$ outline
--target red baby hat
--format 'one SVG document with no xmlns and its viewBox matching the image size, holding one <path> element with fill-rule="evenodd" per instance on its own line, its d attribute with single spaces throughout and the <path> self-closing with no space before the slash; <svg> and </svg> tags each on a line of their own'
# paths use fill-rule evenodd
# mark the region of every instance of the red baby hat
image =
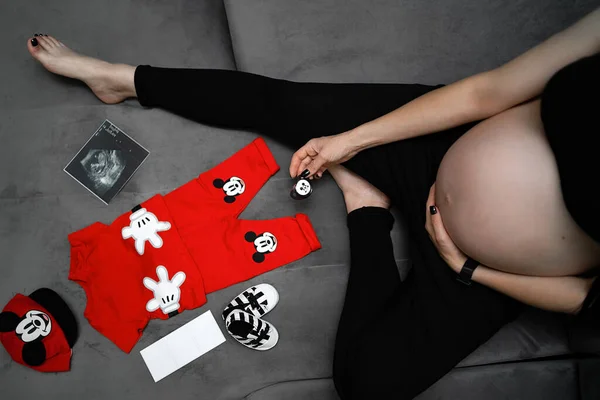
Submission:
<svg viewBox="0 0 600 400">
<path fill-rule="evenodd" d="M 19 294 L 12 298 L 0 314 L 0 341 L 14 361 L 41 372 L 61 372 L 70 370 L 70 364 L 72 349 L 78 335 L 77 323 L 73 314 L 65 302 L 56 292 L 46 288 L 41 288 L 26 296 Z"/>
</svg>

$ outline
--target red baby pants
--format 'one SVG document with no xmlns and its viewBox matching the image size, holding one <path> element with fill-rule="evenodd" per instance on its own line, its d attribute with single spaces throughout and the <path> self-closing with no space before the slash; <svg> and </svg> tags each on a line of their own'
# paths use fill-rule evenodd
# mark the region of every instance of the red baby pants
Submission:
<svg viewBox="0 0 600 400">
<path fill-rule="evenodd" d="M 93 327 L 106 336 L 125 352 L 130 352 L 150 319 L 166 319 L 184 310 L 198 307 L 206 303 L 206 294 L 245 280 L 298 259 L 320 248 L 320 243 L 307 216 L 302 213 L 292 217 L 261 221 L 242 220 L 237 217 L 263 185 L 279 168 L 264 141 L 260 137 L 219 165 L 164 196 L 156 195 L 108 225 L 97 222 L 68 236 L 71 246 L 71 262 L 69 279 L 77 282 L 85 289 L 88 301 L 84 315 Z"/>
</svg>

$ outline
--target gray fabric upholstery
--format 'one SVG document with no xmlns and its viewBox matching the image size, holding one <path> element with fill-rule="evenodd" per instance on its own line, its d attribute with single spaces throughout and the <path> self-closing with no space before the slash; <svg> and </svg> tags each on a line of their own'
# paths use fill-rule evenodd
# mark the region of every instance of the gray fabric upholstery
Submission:
<svg viewBox="0 0 600 400">
<path fill-rule="evenodd" d="M 559 361 L 535 361 L 523 363 L 513 363 L 483 366 L 475 368 L 457 368 L 419 396 L 414 400 L 446 400 L 519 399 L 538 400 L 555 399 L 566 400 L 580 398 L 577 386 L 577 367 L 576 362 L 567 360 Z"/>
<path fill-rule="evenodd" d="M 332 379 L 314 379 L 312 380 L 302 380 L 282 382 L 271 385 L 256 391 L 246 396 L 243 400 L 277 400 L 281 399 L 292 400 L 337 400 L 339 399 Z"/>
<path fill-rule="evenodd" d="M 432 84 L 447 83 L 500 65 L 574 22 L 597 4 L 594 0 L 511 1 L 415 0 L 343 1 L 337 0 L 304 1 L 282 0 L 267 0 L 247 1 L 225 0 L 237 65 L 239 69 L 285 79 L 308 81 L 357 82 L 398 82 Z"/>
<path fill-rule="evenodd" d="M 206 67 L 230 69 L 234 68 L 229 35 L 222 3 L 218 0 L 204 0 L 198 1 L 176 0 L 165 2 L 137 0 L 106 0 L 94 1 L 64 0 L 48 2 L 40 0 L 11 1 L 0 4 L 0 20 L 2 27 L 0 46 L 3 50 L 2 63 L 0 109 L 29 109 L 54 105 L 98 105 L 98 101 L 91 92 L 81 89 L 80 83 L 50 75 L 39 65 L 31 60 L 25 46 L 26 40 L 34 33 L 51 33 L 65 42 L 75 50 L 113 62 L 129 63 L 134 65 L 146 63 L 158 66 L 179 67 Z"/>
<path fill-rule="evenodd" d="M 527 309 L 519 318 L 501 329 L 497 334 L 462 361 L 459 365 L 463 367 L 540 358 L 567 355 L 571 352 L 568 343 L 565 329 L 564 318 L 558 315 L 534 309 Z"/>
<path fill-rule="evenodd" d="M 175 67 L 236 68 L 289 79 L 327 81 L 393 81 L 433 83 L 447 82 L 500 64 L 591 10 L 593 0 L 539 2 L 528 0 L 510 2 L 408 1 L 377 0 L 344 2 L 329 0 L 299 2 L 270 0 L 225 1 L 211 0 L 174 0 L 167 2 L 144 0 L 84 0 L 26 1 L 8 0 L 0 3 L 1 45 L 0 78 L 0 307 L 18 292 L 27 294 L 44 285 L 60 292 L 76 314 L 82 334 L 74 349 L 72 371 L 64 374 L 40 374 L 12 362 L 4 350 L 0 350 L 0 391 L 2 399 L 179 399 L 335 399 L 330 375 L 336 328 L 345 292 L 349 259 L 343 200 L 333 181 L 327 177 L 319 182 L 310 201 L 294 202 L 287 197 L 292 183 L 286 172 L 292 151 L 270 140 L 266 140 L 282 169 L 259 193 L 241 218 L 267 219 L 303 212 L 309 214 L 324 248 L 292 264 L 208 296 L 207 305 L 165 321 L 152 321 L 134 350 L 128 356 L 90 326 L 83 314 L 87 300 L 81 287 L 67 280 L 70 253 L 66 235 L 97 220 L 107 222 L 156 193 L 166 193 L 229 156 L 257 136 L 247 132 L 234 132 L 201 125 L 156 109 L 144 110 L 135 100 L 116 107 L 102 104 L 80 83 L 54 76 L 30 59 L 24 41 L 34 32 L 51 33 L 76 50 L 115 62 Z M 461 366 L 423 395 L 422 399 L 576 398 L 576 367 L 572 361 L 509 363 L 513 361 L 566 355 L 567 351 L 563 321 L 534 310 L 508 326 L 462 362 Z M 142 349 L 210 308 L 223 328 L 219 315 L 223 307 L 249 284 L 268 282 L 280 290 L 281 302 L 268 318 L 281 332 L 280 344 L 270 352 L 251 352 L 228 338 L 227 342 L 158 384 L 154 384 L 138 352 Z M 110 205 L 105 206 L 61 170 L 105 117 L 111 120 L 152 151 L 149 159 Z M 400 273 L 405 277 L 410 265 L 400 216 L 392 234 Z M 581 376 L 579 386 L 592 395 L 598 391 Z M 593 376 L 597 364 L 585 364 L 586 377 Z"/>
<path fill-rule="evenodd" d="M 447 400 L 518 399 L 537 400 L 558 399 L 563 400 L 580 399 L 577 384 L 577 364 L 573 361 L 563 360 L 561 361 L 546 361 L 482 366 L 475 368 L 457 368 L 443 378 L 430 388 L 415 398 L 415 400 Z M 320 380 L 283 382 L 266 387 L 247 396 L 245 400 L 275 400 L 284 399 L 289 400 L 303 399 L 338 400 L 332 380 Z M 588 392 L 590 396 L 598 392 Z M 596 397 L 584 397 L 589 400 Z"/>
</svg>

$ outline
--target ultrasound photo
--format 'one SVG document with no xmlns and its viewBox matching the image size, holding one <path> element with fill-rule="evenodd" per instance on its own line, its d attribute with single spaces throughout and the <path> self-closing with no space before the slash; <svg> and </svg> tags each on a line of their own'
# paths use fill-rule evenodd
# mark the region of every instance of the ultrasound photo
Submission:
<svg viewBox="0 0 600 400">
<path fill-rule="evenodd" d="M 147 150 L 109 121 L 105 120 L 104 122 L 69 163 L 64 170 L 76 180 L 106 204 L 122 189 L 149 154 Z"/>
</svg>

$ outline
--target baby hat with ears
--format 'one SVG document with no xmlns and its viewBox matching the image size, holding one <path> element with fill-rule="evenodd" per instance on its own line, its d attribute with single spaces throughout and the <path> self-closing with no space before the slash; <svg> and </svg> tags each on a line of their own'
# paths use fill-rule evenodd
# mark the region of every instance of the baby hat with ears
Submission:
<svg viewBox="0 0 600 400">
<path fill-rule="evenodd" d="M 70 370 L 70 364 L 72 349 L 78 335 L 77 323 L 73 314 L 65 302 L 56 292 L 46 288 L 41 288 L 26 296 L 18 294 L 11 299 L 0 314 L 0 341 L 14 361 L 38 371 L 45 372 L 61 372 Z"/>
</svg>

